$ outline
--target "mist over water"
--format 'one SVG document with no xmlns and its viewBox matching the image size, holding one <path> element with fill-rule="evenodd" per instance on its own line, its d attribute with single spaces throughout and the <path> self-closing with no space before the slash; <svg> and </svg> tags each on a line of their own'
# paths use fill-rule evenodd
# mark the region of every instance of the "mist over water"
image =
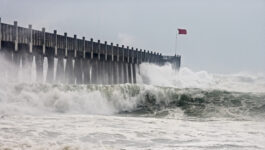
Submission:
<svg viewBox="0 0 265 150">
<path fill-rule="evenodd" d="M 1 75 L 0 82 L 0 149 L 6 148 L 17 149 L 119 149 L 174 149 L 178 148 L 191 149 L 261 149 L 265 148 L 262 140 L 265 136 L 265 73 L 257 73 L 215 74 L 204 71 L 195 72 L 186 67 L 182 67 L 177 73 L 170 65 L 161 66 L 145 63 L 140 65 L 140 74 L 137 74 L 137 84 L 103 85 L 81 85 L 53 84 L 36 81 L 36 66 L 32 64 L 32 69 L 17 70 L 1 57 L 0 62 Z M 47 71 L 47 60 L 44 60 L 44 78 Z M 18 74 L 18 79 L 14 78 L 14 72 Z M 230 140 L 226 139 L 230 136 Z"/>
<path fill-rule="evenodd" d="M 244 92 L 265 93 L 265 73 L 249 73 L 243 72 L 245 73 L 225 74 L 219 74 L 209 73 L 206 71 L 201 71 L 195 72 L 190 69 L 186 67 L 182 67 L 179 71 L 180 72 L 176 72 L 171 68 L 170 64 L 161 67 L 156 65 L 150 64 L 142 64 L 141 66 L 142 74 L 142 78 L 148 83 L 152 85 L 179 88 L 198 88 L 207 90 L 211 89 L 231 91 Z"/>
<path fill-rule="evenodd" d="M 36 67 L 33 61 L 32 69 L 17 70 L 18 79 L 15 79 L 15 75 L 10 75 L 4 74 L 0 80 L 0 114 L 5 115 L 15 114 L 19 115 L 23 114 L 40 115 L 52 113 L 83 114 L 98 114 L 109 115 L 136 112 L 141 115 L 145 114 L 155 114 L 159 112 L 164 112 L 164 117 L 171 115 L 169 110 L 179 109 L 178 113 L 195 116 L 213 116 L 214 113 L 218 116 L 233 116 L 233 115 L 242 116 L 254 109 L 263 109 L 265 106 L 265 78 L 264 74 L 253 74 L 241 73 L 228 75 L 212 74 L 205 71 L 194 72 L 188 68 L 182 67 L 178 72 L 172 69 L 171 65 L 159 66 L 152 64 L 144 63 L 140 65 L 140 74 L 136 74 L 138 83 L 134 85 L 130 84 L 112 85 L 80 85 L 52 84 L 36 81 Z M 12 65 L 3 59 L 1 59 L 1 70 L 6 70 L 10 73 L 14 68 Z M 47 63 L 44 59 L 44 79 L 47 72 Z M 231 112 L 230 108 L 239 109 L 237 113 L 236 111 Z"/>
</svg>

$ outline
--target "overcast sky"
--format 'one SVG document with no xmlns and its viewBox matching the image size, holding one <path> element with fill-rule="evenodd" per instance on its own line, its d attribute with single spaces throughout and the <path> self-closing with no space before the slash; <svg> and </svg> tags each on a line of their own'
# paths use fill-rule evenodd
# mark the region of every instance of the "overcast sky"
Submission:
<svg viewBox="0 0 265 150">
<path fill-rule="evenodd" d="M 31 23 L 35 29 L 40 29 L 45 26 L 48 31 L 58 30 L 59 34 L 66 32 L 70 35 L 76 34 L 80 37 L 84 36 L 88 39 L 92 37 L 96 40 L 106 41 L 154 51 L 169 55 L 175 54 L 175 44 L 177 28 L 187 28 L 188 34 L 184 36 L 178 36 L 177 53 L 182 55 L 182 65 L 190 68 L 196 71 L 203 70 L 218 73 L 234 73 L 243 71 L 254 72 L 265 72 L 265 0 L 0 0 L 0 16 L 3 22 L 12 24 L 14 20 L 18 21 L 19 25 L 26 26 Z"/>
</svg>

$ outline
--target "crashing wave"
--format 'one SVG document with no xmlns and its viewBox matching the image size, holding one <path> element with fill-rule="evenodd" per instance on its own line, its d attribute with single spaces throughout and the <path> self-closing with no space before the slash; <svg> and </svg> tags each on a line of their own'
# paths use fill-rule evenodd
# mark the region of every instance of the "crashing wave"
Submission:
<svg viewBox="0 0 265 150">
<path fill-rule="evenodd" d="M 205 71 L 194 72 L 187 68 L 183 67 L 178 72 L 174 71 L 170 65 L 160 66 L 145 63 L 140 66 L 141 75 L 137 75 L 138 84 L 108 85 L 79 85 L 47 84 L 34 82 L 34 72 L 36 66 L 32 67 L 33 78 L 30 78 L 28 74 L 24 74 L 20 69 L 19 76 L 19 80 L 9 80 L 8 76 L 0 78 L 0 115 L 17 115 L 22 114 L 41 115 L 45 115 L 49 113 L 96 114 L 110 115 L 114 114 L 131 115 L 139 115 L 163 117 L 180 117 L 184 115 L 188 116 L 209 117 L 213 116 L 218 117 L 262 116 L 264 117 L 265 99 L 265 74 L 249 74 L 243 73 L 230 75 L 210 74 Z M 10 65 L 2 59 L 0 59 L 0 69 Z M 44 70 L 48 68 L 45 62 Z"/>
<path fill-rule="evenodd" d="M 173 111 L 179 110 L 179 116 L 186 115 L 186 116 L 209 117 L 220 117 L 261 116 L 265 117 L 265 94 L 246 93 L 236 92 L 231 92 L 220 90 L 204 90 L 196 88 L 185 88 L 183 89 L 167 87 L 150 86 L 146 85 L 134 85 L 128 84 L 111 86 L 93 85 L 62 85 L 40 84 L 16 84 L 14 85 L 9 85 L 7 94 L 1 91 L 0 96 L 0 114 L 25 114 L 38 115 L 50 113 L 56 113 L 101 114 L 107 115 L 118 114 L 141 115 L 146 116 L 169 117 Z"/>
</svg>

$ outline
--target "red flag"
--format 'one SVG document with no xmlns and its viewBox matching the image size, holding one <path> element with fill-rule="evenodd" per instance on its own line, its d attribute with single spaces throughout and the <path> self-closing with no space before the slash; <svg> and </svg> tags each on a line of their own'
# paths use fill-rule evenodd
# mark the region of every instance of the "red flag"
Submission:
<svg viewBox="0 0 265 150">
<path fill-rule="evenodd" d="M 185 29 L 178 29 L 178 34 L 187 34 L 187 30 Z"/>
</svg>

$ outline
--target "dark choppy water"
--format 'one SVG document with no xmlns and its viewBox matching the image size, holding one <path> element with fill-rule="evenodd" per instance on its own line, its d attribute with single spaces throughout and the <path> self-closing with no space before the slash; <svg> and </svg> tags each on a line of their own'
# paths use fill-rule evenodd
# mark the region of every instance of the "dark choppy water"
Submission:
<svg viewBox="0 0 265 150">
<path fill-rule="evenodd" d="M 203 118 L 212 117 L 220 117 L 240 119 L 252 119 L 254 118 L 263 120 L 265 117 L 265 94 L 261 93 L 252 93 L 230 92 L 222 90 L 212 90 L 190 89 L 181 89 L 161 88 L 161 91 L 157 93 L 157 91 L 155 92 L 147 90 L 142 96 L 145 100 L 137 105 L 136 109 L 129 112 L 141 115 L 146 115 L 162 117 L 168 117 L 171 113 L 172 110 L 174 114 L 175 109 L 180 109 L 186 116 L 193 117 L 199 117 Z"/>
</svg>

